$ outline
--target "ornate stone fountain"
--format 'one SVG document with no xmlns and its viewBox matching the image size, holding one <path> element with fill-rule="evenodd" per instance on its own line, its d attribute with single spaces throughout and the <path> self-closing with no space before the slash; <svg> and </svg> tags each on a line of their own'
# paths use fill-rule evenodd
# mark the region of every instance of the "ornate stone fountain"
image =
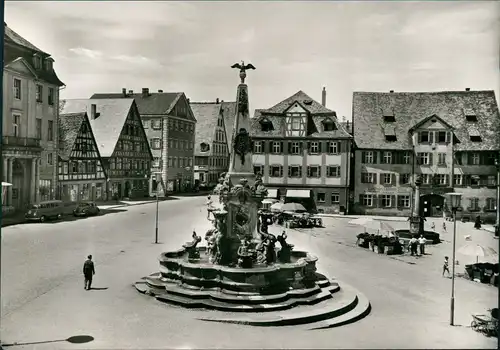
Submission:
<svg viewBox="0 0 500 350">
<path fill-rule="evenodd" d="M 242 63 L 231 66 L 240 69 L 241 82 L 237 91 L 237 107 L 229 172 L 221 177 L 214 193 L 219 195 L 219 203 L 209 203 L 210 218 L 213 227 L 205 233 L 206 247 L 197 247 L 203 239 L 193 231 L 192 240 L 177 251 L 162 253 L 159 258 L 160 271 L 136 283 L 137 290 L 166 302 L 192 308 L 202 308 L 223 311 L 265 312 L 271 318 L 266 320 L 231 319 L 221 317 L 204 320 L 262 325 L 278 325 L 308 323 L 333 319 L 337 316 L 351 313 L 350 322 L 369 313 L 370 306 L 368 301 L 360 300 L 360 294 L 347 288 L 347 301 L 338 301 L 318 309 L 311 309 L 309 317 L 290 315 L 288 321 L 281 314 L 272 319 L 272 312 L 282 311 L 301 305 L 313 305 L 334 300 L 334 294 L 340 290 L 339 284 L 316 272 L 317 257 L 303 251 L 293 250 L 294 246 L 288 243 L 285 231 L 276 236 L 268 232 L 266 224 L 257 230 L 258 211 L 267 192 L 260 175 L 254 175 L 252 160 L 253 145 L 248 131 L 250 127 L 248 100 L 248 87 L 244 82 L 247 70 L 256 68 Z M 333 327 L 340 322 L 328 323 L 318 327 Z"/>
</svg>

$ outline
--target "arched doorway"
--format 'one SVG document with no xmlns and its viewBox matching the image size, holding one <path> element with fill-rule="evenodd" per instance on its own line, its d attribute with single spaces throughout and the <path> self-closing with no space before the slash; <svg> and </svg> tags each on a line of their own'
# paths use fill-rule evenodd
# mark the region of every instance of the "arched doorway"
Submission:
<svg viewBox="0 0 500 350">
<path fill-rule="evenodd" d="M 444 203 L 445 199 L 444 196 L 437 194 L 427 194 L 421 196 L 420 200 L 421 214 L 425 217 L 442 217 L 444 208 Z"/>
<path fill-rule="evenodd" d="M 21 208 L 25 205 L 29 203 L 29 198 L 25 199 L 26 193 L 29 197 L 29 191 L 24 191 L 27 187 L 25 183 L 25 171 L 24 164 L 22 164 L 20 160 L 16 159 L 13 161 L 12 168 L 12 205 L 17 208 Z"/>
</svg>

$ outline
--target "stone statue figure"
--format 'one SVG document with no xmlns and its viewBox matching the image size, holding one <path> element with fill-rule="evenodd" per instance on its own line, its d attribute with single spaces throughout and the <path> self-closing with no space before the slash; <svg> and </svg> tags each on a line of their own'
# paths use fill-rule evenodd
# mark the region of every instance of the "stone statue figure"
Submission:
<svg viewBox="0 0 500 350">
<path fill-rule="evenodd" d="M 233 148 L 236 154 L 240 156 L 241 163 L 245 165 L 245 155 L 249 153 L 250 152 L 252 148 L 251 147 L 252 143 L 251 138 L 248 132 L 245 128 L 239 128 L 238 133 L 235 137 L 233 143 Z"/>
<path fill-rule="evenodd" d="M 290 263 L 291 259 L 291 252 L 293 248 L 293 245 L 286 242 L 287 236 L 285 231 L 283 231 L 282 234 L 277 237 L 277 241 L 280 243 L 281 247 L 280 251 L 278 253 L 278 260 L 283 263 Z"/>
<path fill-rule="evenodd" d="M 240 70 L 240 74 L 241 84 L 244 84 L 244 81 L 246 77 L 246 70 L 250 69 L 255 70 L 256 68 L 251 64 L 246 64 L 246 66 L 243 60 L 241 63 L 242 64 L 236 63 L 231 66 L 231 68 L 236 68 Z"/>
<path fill-rule="evenodd" d="M 254 184 L 252 187 L 252 191 L 256 196 L 263 197 L 267 196 L 268 192 L 268 191 L 264 185 L 263 186 L 262 176 L 260 173 L 256 175 L 256 176 Z"/>
<path fill-rule="evenodd" d="M 238 266 L 244 268 L 248 268 L 252 267 L 252 263 L 253 253 L 250 249 L 249 247 L 249 243 L 246 239 L 242 239 L 240 243 L 237 254 L 238 254 Z"/>
<path fill-rule="evenodd" d="M 188 259 L 199 259 L 200 257 L 199 250 L 197 247 L 198 243 L 201 242 L 202 238 L 201 237 L 197 235 L 195 231 L 193 231 L 192 237 L 192 241 L 185 244 L 184 243 L 184 248 L 185 248 L 188 254 Z"/>
<path fill-rule="evenodd" d="M 273 264 L 276 262 L 276 257 L 277 259 L 275 247 L 276 245 L 276 237 L 272 234 L 268 234 L 268 236 L 266 240 L 266 262 L 268 265 Z"/>
</svg>

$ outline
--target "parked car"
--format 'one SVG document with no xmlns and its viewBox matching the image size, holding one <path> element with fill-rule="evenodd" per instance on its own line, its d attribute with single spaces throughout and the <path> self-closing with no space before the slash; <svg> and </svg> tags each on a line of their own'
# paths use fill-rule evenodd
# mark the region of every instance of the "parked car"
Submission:
<svg viewBox="0 0 500 350">
<path fill-rule="evenodd" d="M 84 217 L 97 215 L 100 213 L 100 209 L 98 207 L 94 202 L 86 201 L 88 202 L 82 202 L 78 203 L 76 207 L 73 211 L 73 214 L 76 218 L 76 216 L 80 216 Z"/>
<path fill-rule="evenodd" d="M 49 219 L 61 219 L 64 213 L 64 202 L 60 200 L 52 200 L 50 201 L 44 201 L 37 204 L 31 205 L 26 214 L 25 215 L 26 220 L 33 221 L 37 221 L 44 222 Z"/>
</svg>

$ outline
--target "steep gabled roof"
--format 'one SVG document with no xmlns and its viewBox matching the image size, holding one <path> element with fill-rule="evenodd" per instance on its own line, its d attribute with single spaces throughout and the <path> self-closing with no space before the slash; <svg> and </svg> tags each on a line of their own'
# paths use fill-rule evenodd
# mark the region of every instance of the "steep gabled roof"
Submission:
<svg viewBox="0 0 500 350">
<path fill-rule="evenodd" d="M 35 46 L 15 32 L 4 23 L 4 27 L 5 31 L 4 36 L 5 43 L 4 48 L 4 63 L 3 61 L 4 68 L 7 67 L 16 60 L 22 57 L 29 66 L 31 71 L 35 71 L 38 79 L 57 86 L 63 86 L 65 85 L 58 77 L 54 69 L 48 70 L 43 66 L 39 68 L 36 68 L 33 63 L 33 55 L 37 53 L 44 59 L 52 59 L 48 53 L 44 52 Z"/>
<path fill-rule="evenodd" d="M 91 105 L 96 103 L 96 109 L 99 115 L 96 119 L 89 118 L 91 126 L 101 157 L 110 157 L 113 153 L 124 125 L 134 103 L 134 99 L 130 98 L 126 99 L 109 99 L 93 100 L 79 99 L 73 100 L 69 99 L 65 101 L 61 114 L 85 112 L 90 116 L 91 110 Z"/>
<path fill-rule="evenodd" d="M 373 149 L 411 149 L 412 143 L 409 132 L 410 128 L 433 115 L 437 115 L 445 122 L 454 128 L 455 135 L 459 142 L 455 146 L 455 150 L 500 150 L 500 116 L 495 96 L 494 91 L 448 91 L 446 92 L 397 92 L 391 93 L 369 92 L 353 92 L 353 116 L 354 138 L 358 148 Z M 394 126 L 397 140 L 389 142 L 385 140 L 384 129 L 385 124 L 381 111 L 385 108 L 388 103 L 393 107 L 395 118 Z M 467 121 L 464 111 L 469 109 L 473 109 L 478 121 L 472 123 Z M 470 133 L 478 133 L 482 134 L 482 142 L 474 142 L 470 140 Z"/>
<path fill-rule="evenodd" d="M 221 110 L 223 115 L 226 135 L 226 139 L 228 143 L 228 147 L 229 153 L 232 153 L 232 147 L 231 147 L 233 135 L 236 116 L 236 112 L 237 104 L 236 102 L 222 102 L 221 105 L 222 105 Z"/>
<path fill-rule="evenodd" d="M 149 95 L 145 96 L 141 93 L 128 94 L 125 96 L 121 93 L 97 93 L 91 96 L 91 99 L 128 99 L 132 98 L 135 99 L 139 112 L 140 116 L 149 115 L 165 115 L 170 113 L 177 102 L 183 94 L 182 92 L 169 92 L 165 93 L 149 93 Z"/>
<path fill-rule="evenodd" d="M 192 111 L 197 121 L 196 127 L 194 152 L 195 156 L 208 156 L 212 154 L 213 150 L 213 143 L 215 134 L 215 130 L 217 126 L 217 121 L 221 112 L 221 104 L 209 102 L 205 103 L 201 102 L 191 102 L 190 105 Z M 209 152 L 201 152 L 201 143 L 207 143 L 210 147 Z"/>
<path fill-rule="evenodd" d="M 434 114 L 424 118 L 418 122 L 409 129 L 409 131 L 412 131 L 418 128 L 423 125 L 427 122 L 432 119 L 434 119 L 438 120 L 446 126 L 451 129 L 453 129 L 453 126 L 452 126 L 447 122 L 437 115 L 435 114 Z"/>
<path fill-rule="evenodd" d="M 307 111 L 312 114 L 324 114 L 335 115 L 335 112 L 325 107 L 320 103 L 316 101 L 309 96 L 301 90 L 300 91 L 280 102 L 274 106 L 268 109 L 261 110 L 262 114 L 282 114 L 288 109 L 296 102 L 297 102 Z"/>
<path fill-rule="evenodd" d="M 83 123 L 87 118 L 86 112 L 77 113 L 61 114 L 59 116 L 58 130 L 59 128 L 59 156 L 64 160 L 68 160 L 70 155 L 72 151 L 77 137 Z"/>
</svg>

